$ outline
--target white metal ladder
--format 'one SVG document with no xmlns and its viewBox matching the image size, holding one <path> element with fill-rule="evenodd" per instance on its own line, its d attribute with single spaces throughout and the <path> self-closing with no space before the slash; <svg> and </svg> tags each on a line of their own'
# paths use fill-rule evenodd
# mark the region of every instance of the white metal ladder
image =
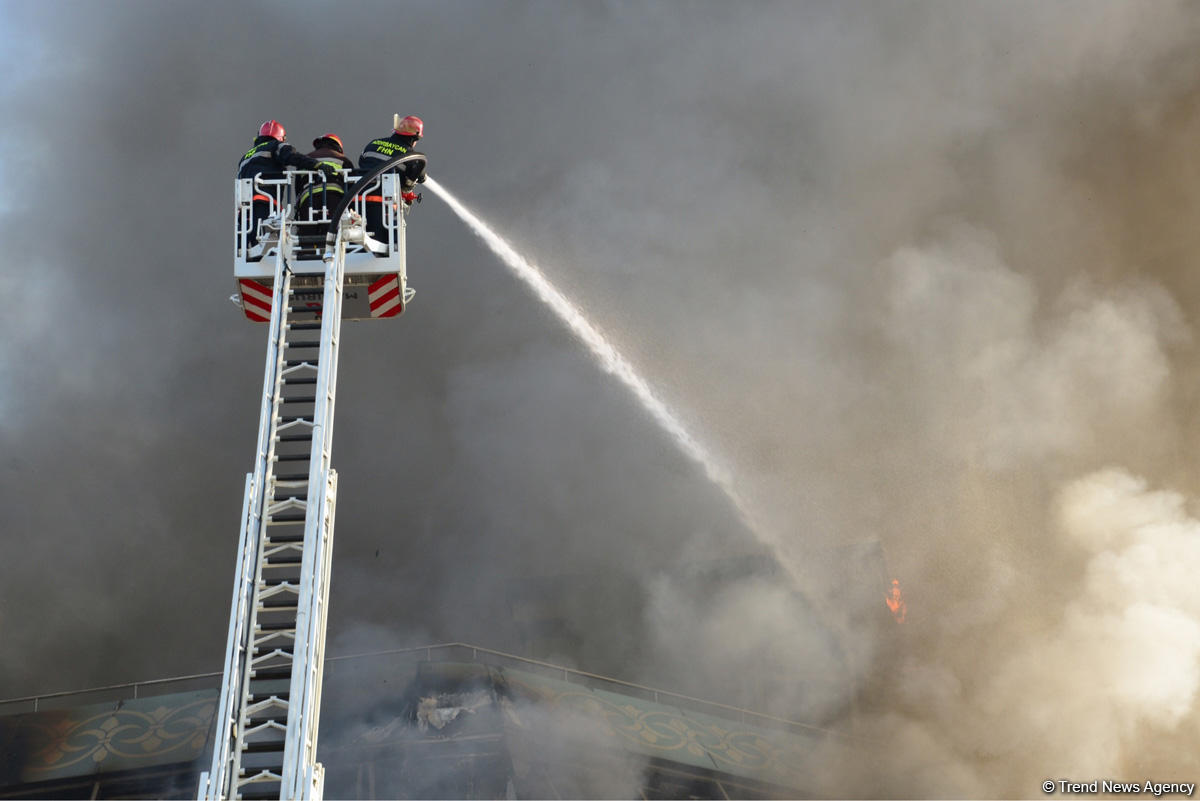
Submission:
<svg viewBox="0 0 1200 801">
<path fill-rule="evenodd" d="M 255 469 L 246 479 L 238 562 L 211 768 L 200 777 L 199 799 L 321 798 L 324 772 L 316 757 L 337 479 L 330 465 L 346 244 L 346 224 L 340 226 L 334 245 L 325 253 L 326 269 L 321 285 L 306 291 L 294 288 L 289 262 L 296 234 L 289 223 L 279 233 Z"/>
</svg>

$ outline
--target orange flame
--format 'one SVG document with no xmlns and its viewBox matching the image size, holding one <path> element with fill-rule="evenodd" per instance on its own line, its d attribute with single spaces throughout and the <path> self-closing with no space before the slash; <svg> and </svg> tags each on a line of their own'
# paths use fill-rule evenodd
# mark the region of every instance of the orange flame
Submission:
<svg viewBox="0 0 1200 801">
<path fill-rule="evenodd" d="M 907 608 L 898 580 L 893 579 L 890 595 L 885 598 L 886 603 L 897 623 L 903 624 L 906 618 Z"/>
</svg>

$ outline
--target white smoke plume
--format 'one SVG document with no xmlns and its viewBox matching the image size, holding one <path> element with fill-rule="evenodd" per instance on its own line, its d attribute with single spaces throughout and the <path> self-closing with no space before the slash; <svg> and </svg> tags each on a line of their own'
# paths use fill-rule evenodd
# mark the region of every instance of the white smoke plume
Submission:
<svg viewBox="0 0 1200 801">
<path fill-rule="evenodd" d="M 1187 780 L 1177 774 L 1197 742 L 1196 690 L 1200 675 L 1200 607 L 1191 578 L 1200 567 L 1200 528 L 1181 493 L 1149 490 L 1147 480 L 1115 467 L 1071 479 L 1070 473 L 1098 458 L 1113 458 L 1126 444 L 1131 460 L 1165 447 L 1160 428 L 1173 398 L 1173 354 L 1186 351 L 1191 338 L 1184 314 L 1162 285 L 1144 278 L 1101 287 L 1079 275 L 1051 294 L 1004 261 L 1000 241 L 979 228 L 955 223 L 923 245 L 902 248 L 881 264 L 881 323 L 896 391 L 891 397 L 920 435 L 895 434 L 913 471 L 943 482 L 939 491 L 912 499 L 926 527 L 905 537 L 922 545 L 914 554 L 892 551 L 897 572 L 910 578 L 911 620 L 874 663 L 886 686 L 875 699 L 888 710 L 867 717 L 890 744 L 876 770 L 845 774 L 867 794 L 1030 795 L 1048 778 L 1103 778 Z"/>
<path fill-rule="evenodd" d="M 1068 485 L 1060 495 L 1057 512 L 1062 533 L 1088 558 L 1079 594 L 1067 603 L 1054 627 L 1037 635 L 1004 662 L 982 695 L 984 709 L 1015 713 L 1043 742 L 1042 758 L 1048 770 L 1083 776 L 1140 768 L 1142 737 L 1152 737 L 1190 749 L 1195 746 L 1196 695 L 1200 682 L 1200 604 L 1194 579 L 1200 569 L 1200 522 L 1186 511 L 1186 499 L 1177 492 L 1149 490 L 1146 481 L 1113 467 L 1087 476 Z M 1181 776 L 1163 776 L 1162 780 L 1187 779 Z"/>
<path fill-rule="evenodd" d="M 997 640 L 987 645 L 973 675 L 913 654 L 897 663 L 897 699 L 908 713 L 881 718 L 879 725 L 893 734 L 885 775 L 894 780 L 905 760 L 939 791 L 970 794 L 1033 795 L 1044 779 L 1188 781 L 1186 767 L 1199 735 L 1195 700 L 1200 681 L 1200 610 L 1193 579 L 1200 566 L 1200 522 L 1186 511 L 1187 502 L 1181 493 L 1149 490 L 1146 481 L 1118 468 L 1107 468 L 1067 484 L 1055 501 L 1056 532 L 1086 558 L 1083 576 L 1061 575 L 1053 591 L 1039 596 L 1067 595 L 1067 602 L 1047 611 L 1036 626 L 1015 596 L 1007 606 L 1020 625 L 988 627 Z M 958 784 L 937 772 L 949 766 L 959 773 Z"/>
</svg>

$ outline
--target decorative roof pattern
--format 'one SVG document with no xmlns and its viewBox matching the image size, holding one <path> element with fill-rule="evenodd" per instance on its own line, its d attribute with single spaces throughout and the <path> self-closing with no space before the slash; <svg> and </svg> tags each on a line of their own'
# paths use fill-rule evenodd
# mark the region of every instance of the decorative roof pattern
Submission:
<svg viewBox="0 0 1200 801">
<path fill-rule="evenodd" d="M 113 772 L 195 760 L 203 754 L 208 744 L 217 697 L 216 691 L 209 690 L 125 701 L 118 705 L 107 704 L 19 715 L 0 719 L 0 778 L 6 783 L 28 783 L 88 774 Z"/>
</svg>

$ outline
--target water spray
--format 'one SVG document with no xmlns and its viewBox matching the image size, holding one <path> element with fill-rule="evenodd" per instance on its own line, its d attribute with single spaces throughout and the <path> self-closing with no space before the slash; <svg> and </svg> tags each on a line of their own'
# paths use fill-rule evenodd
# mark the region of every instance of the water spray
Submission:
<svg viewBox="0 0 1200 801">
<path fill-rule="evenodd" d="M 434 179 L 428 178 L 425 185 L 442 199 L 501 260 L 517 277 L 530 287 L 538 298 L 545 303 L 588 349 L 602 368 L 622 382 L 633 394 L 645 410 L 671 437 L 684 453 L 702 468 L 706 477 L 722 491 L 736 510 L 743 524 L 764 543 L 776 544 L 736 488 L 731 475 L 719 462 L 686 428 L 635 369 L 585 316 L 579 308 L 553 285 L 538 268 L 523 257 L 505 240 Z"/>
</svg>

